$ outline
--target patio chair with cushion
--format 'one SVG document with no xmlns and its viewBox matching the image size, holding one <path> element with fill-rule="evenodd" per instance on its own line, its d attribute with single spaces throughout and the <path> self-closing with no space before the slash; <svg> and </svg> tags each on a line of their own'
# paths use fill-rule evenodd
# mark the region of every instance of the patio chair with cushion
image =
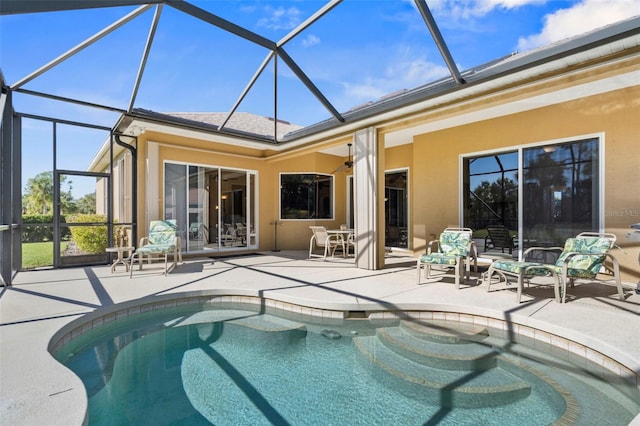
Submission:
<svg viewBox="0 0 640 426">
<path fill-rule="evenodd" d="M 530 285 L 548 285 L 548 283 L 531 283 L 531 278 L 538 276 L 553 276 L 555 298 L 556 302 L 564 303 L 566 300 L 567 284 L 573 287 L 576 279 L 597 280 L 597 275 L 605 271 L 612 272 L 620 299 L 624 301 L 624 292 L 622 288 L 618 261 L 609 251 L 615 246 L 616 235 L 609 233 L 584 232 L 575 237 L 567 239 L 563 248 L 559 247 L 530 247 L 523 254 L 523 259 L 526 259 L 528 254 L 535 250 L 557 250 L 562 252 L 554 265 L 535 262 L 505 260 L 499 260 L 492 263 L 487 273 L 487 292 L 490 288 L 493 274 L 495 273 L 502 276 L 506 283 L 509 277 L 515 277 L 517 285 L 517 302 L 520 303 L 521 297 L 525 282 Z M 604 262 L 608 259 L 612 262 L 612 268 L 607 267 Z"/>
<path fill-rule="evenodd" d="M 455 285 L 459 290 L 460 278 L 463 274 L 463 266 L 466 270 L 466 278 L 470 279 L 470 267 L 472 259 L 477 273 L 477 248 L 472 238 L 472 230 L 468 228 L 446 228 L 440 235 L 439 239 L 428 242 L 427 253 L 420 256 L 417 261 L 417 280 L 419 285 L 422 266 L 424 266 L 426 278 L 431 278 L 431 266 L 436 266 L 454 269 Z M 437 251 L 432 247 L 437 244 Z"/>
<path fill-rule="evenodd" d="M 334 234 L 329 234 L 324 226 L 310 226 L 313 235 L 310 240 L 309 253 L 309 258 L 314 257 L 319 257 L 322 255 L 314 254 L 314 248 L 319 248 L 323 250 L 323 259 L 326 259 L 327 255 L 330 254 L 334 256 L 336 248 L 340 247 L 345 254 L 345 246 L 344 241 L 340 235 Z"/>
<path fill-rule="evenodd" d="M 487 228 L 487 236 L 485 239 L 485 245 L 484 250 L 487 251 L 493 249 L 500 249 L 503 254 L 506 248 L 509 254 L 516 248 L 514 238 L 510 233 L 509 229 L 502 225 L 489 225 Z"/>
<path fill-rule="evenodd" d="M 139 269 L 142 270 L 143 256 L 147 257 L 148 263 L 151 263 L 152 255 L 159 255 L 164 256 L 165 268 L 164 274 L 167 275 L 169 270 L 168 263 L 169 254 L 173 256 L 172 268 L 176 266 L 178 260 L 182 262 L 181 255 L 180 239 L 177 235 L 177 228 L 175 220 L 160 220 L 156 221 L 151 221 L 149 229 L 148 236 L 141 238 L 139 246 L 131 256 L 130 278 L 132 276 L 135 259 L 138 258 Z"/>
</svg>

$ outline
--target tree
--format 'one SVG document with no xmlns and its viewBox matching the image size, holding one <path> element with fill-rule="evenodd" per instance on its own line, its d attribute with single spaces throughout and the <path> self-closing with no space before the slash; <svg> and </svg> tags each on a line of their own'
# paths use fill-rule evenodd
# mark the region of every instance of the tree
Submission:
<svg viewBox="0 0 640 426">
<path fill-rule="evenodd" d="M 94 192 L 87 194 L 80 198 L 76 201 L 77 213 L 84 214 L 96 214 L 96 193 Z"/>
<path fill-rule="evenodd" d="M 35 215 L 42 214 L 52 214 L 53 210 L 53 172 L 49 171 L 44 171 L 32 178 L 28 179 L 25 191 L 23 197 L 23 204 L 24 214 L 31 214 Z M 66 182 L 67 177 L 61 174 L 60 189 L 61 214 L 67 214 L 75 212 L 76 208 L 71 192 L 72 186 L 72 181 Z M 68 189 L 64 191 L 63 187 L 66 183 Z"/>
</svg>

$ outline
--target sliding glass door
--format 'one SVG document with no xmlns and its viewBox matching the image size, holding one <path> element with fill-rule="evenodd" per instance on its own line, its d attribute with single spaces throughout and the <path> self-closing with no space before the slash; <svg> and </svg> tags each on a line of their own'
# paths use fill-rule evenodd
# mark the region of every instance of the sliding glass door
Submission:
<svg viewBox="0 0 640 426">
<path fill-rule="evenodd" d="M 567 238 L 586 231 L 599 231 L 601 227 L 602 201 L 600 176 L 601 160 L 600 138 L 593 138 L 559 142 L 463 158 L 463 225 L 472 228 L 477 236 L 482 237 L 488 226 L 502 225 L 516 234 L 521 250 L 531 246 L 562 246 Z"/>
<path fill-rule="evenodd" d="M 400 248 L 404 249 L 408 248 L 408 192 L 407 181 L 408 173 L 405 169 L 400 171 L 385 172 L 385 247 L 392 248 Z"/>
<path fill-rule="evenodd" d="M 182 237 L 183 248 L 186 252 L 211 251 L 223 251 L 257 247 L 256 230 L 256 173 L 252 171 L 217 168 L 166 162 L 165 167 L 165 219 L 175 219 Z"/>
</svg>

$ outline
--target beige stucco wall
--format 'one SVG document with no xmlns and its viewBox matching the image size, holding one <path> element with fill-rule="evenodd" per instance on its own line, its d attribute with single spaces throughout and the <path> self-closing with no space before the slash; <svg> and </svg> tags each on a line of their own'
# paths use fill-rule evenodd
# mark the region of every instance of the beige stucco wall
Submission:
<svg viewBox="0 0 640 426">
<path fill-rule="evenodd" d="M 383 141 L 387 133 L 404 129 L 413 134 L 403 144 L 385 149 L 378 157 L 383 164 L 378 179 L 383 179 L 384 171 L 403 169 L 409 170 L 409 245 L 415 254 L 423 252 L 427 242 L 435 238 L 446 226 L 458 226 L 460 215 L 460 159 L 462 155 L 527 146 L 553 141 L 567 141 L 586 136 L 602 136 L 604 140 L 604 230 L 616 233 L 620 248 L 613 251 L 620 263 L 625 282 L 640 282 L 640 268 L 638 261 L 640 242 L 629 241 L 626 237 L 631 224 L 640 222 L 640 119 L 640 85 L 590 96 L 578 94 L 578 99 L 542 106 L 536 101 L 558 90 L 573 90 L 573 95 L 581 87 L 596 87 L 603 78 L 627 78 L 640 68 L 640 57 L 632 55 L 627 59 L 609 64 L 576 65 L 572 68 L 553 72 L 534 81 L 513 82 L 510 87 L 487 91 L 457 102 L 438 104 L 389 123 L 381 122 L 375 125 L 379 139 Z M 139 234 L 144 236 L 146 222 L 162 214 L 162 174 L 155 176 L 155 181 L 146 183 L 146 160 L 152 157 L 155 170 L 162 170 L 163 160 L 253 170 L 257 171 L 259 210 L 258 214 L 259 250 L 274 249 L 274 221 L 278 220 L 278 249 L 307 249 L 311 235 L 308 226 L 318 224 L 331 228 L 347 222 L 347 172 L 335 173 L 334 219 L 313 221 L 279 220 L 279 175 L 283 172 L 330 173 L 343 163 L 343 158 L 320 153 L 323 148 L 350 143 L 356 130 L 310 142 L 306 147 L 298 146 L 282 150 L 267 146 L 263 149 L 201 140 L 148 131 L 138 137 L 138 212 Z M 460 117 L 511 103 L 522 102 L 529 104 L 527 110 L 467 124 L 469 120 Z M 442 123 L 452 119 L 449 128 L 429 132 L 413 130 L 417 127 Z M 146 210 L 150 193 L 159 195 L 152 202 L 154 214 Z M 153 146 L 156 155 L 148 156 L 148 146 Z"/>
<path fill-rule="evenodd" d="M 415 189 L 413 196 L 413 244 L 417 251 L 424 250 L 425 242 L 431 239 L 448 225 L 457 225 L 459 216 L 459 156 L 463 154 L 538 143 L 568 138 L 578 138 L 584 135 L 603 134 L 605 162 L 604 180 L 605 186 L 605 230 L 616 234 L 620 248 L 613 251 L 620 263 L 623 277 L 628 282 L 640 282 L 640 267 L 638 263 L 640 243 L 629 241 L 626 237 L 632 223 L 640 223 L 640 119 L 640 87 L 635 87 L 573 101 L 421 135 L 414 137 L 413 150 L 412 182 Z"/>
<path fill-rule="evenodd" d="M 145 225 L 148 221 L 161 218 L 163 210 L 163 202 L 162 191 L 164 178 L 162 173 L 158 174 L 154 182 L 146 182 L 148 169 L 146 165 L 149 158 L 156 163 L 152 166 L 157 170 L 163 170 L 164 161 L 181 162 L 206 166 L 234 168 L 257 171 L 259 213 L 258 214 L 259 250 L 270 250 L 275 248 L 275 230 L 274 223 L 279 217 L 279 185 L 280 173 L 292 172 L 303 173 L 331 173 L 342 164 L 344 158 L 316 152 L 316 148 L 308 148 L 265 158 L 262 152 L 255 150 L 238 150 L 234 152 L 225 145 L 218 145 L 187 138 L 152 132 L 146 132 L 138 137 L 138 186 L 139 190 L 137 202 L 139 222 L 138 236 L 144 236 L 146 231 Z M 335 174 L 334 187 L 334 220 L 278 220 L 278 249 L 308 249 L 311 233 L 308 226 L 318 224 L 331 228 L 346 222 L 346 180 L 349 173 L 341 172 Z M 151 202 L 156 212 L 147 211 L 150 194 L 158 195 Z M 157 148 L 157 156 L 149 156 L 149 143 Z M 156 185 L 157 191 L 148 191 L 149 185 Z"/>
</svg>

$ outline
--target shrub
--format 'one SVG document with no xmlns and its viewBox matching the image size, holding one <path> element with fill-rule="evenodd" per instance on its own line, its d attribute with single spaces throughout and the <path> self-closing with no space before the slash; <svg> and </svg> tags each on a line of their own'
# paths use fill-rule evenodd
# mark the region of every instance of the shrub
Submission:
<svg viewBox="0 0 640 426">
<path fill-rule="evenodd" d="M 79 249 L 86 253 L 93 254 L 97 254 L 104 253 L 108 243 L 107 234 L 107 226 L 106 225 L 100 225 L 74 226 L 70 227 L 71 233 L 75 242 Z M 85 223 L 106 222 L 106 216 L 94 214 L 76 214 L 67 217 L 67 223 Z"/>
<path fill-rule="evenodd" d="M 23 224 L 22 229 L 22 243 L 33 243 L 51 241 L 53 240 L 53 215 L 23 215 L 22 220 Z M 61 227 L 61 240 L 70 240 L 71 235 L 67 227 Z M 63 223 L 65 220 L 64 216 L 60 218 Z"/>
</svg>

